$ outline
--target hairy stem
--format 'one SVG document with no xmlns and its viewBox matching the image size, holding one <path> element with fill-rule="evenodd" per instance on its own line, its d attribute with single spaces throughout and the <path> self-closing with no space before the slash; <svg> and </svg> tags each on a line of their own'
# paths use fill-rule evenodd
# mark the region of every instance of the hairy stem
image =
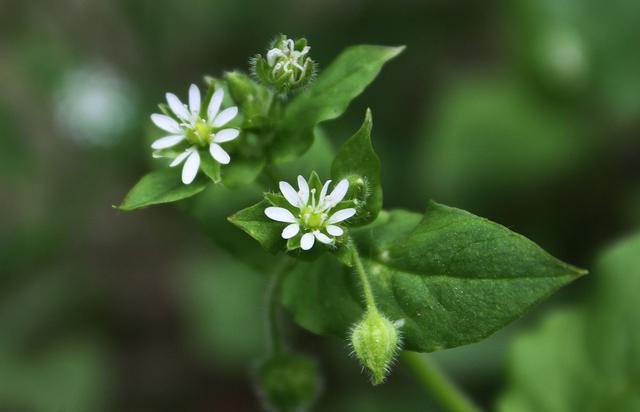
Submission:
<svg viewBox="0 0 640 412">
<path fill-rule="evenodd" d="M 271 344 L 271 350 L 272 354 L 276 354 L 282 352 L 284 347 L 283 337 L 279 317 L 280 311 L 279 300 L 282 283 L 285 277 L 294 265 L 295 261 L 288 257 L 284 257 L 281 263 L 272 274 L 267 291 L 267 317 L 268 333 Z"/>
<path fill-rule="evenodd" d="M 351 247 L 354 264 L 357 272 L 364 292 L 365 300 L 368 309 L 376 309 L 375 301 L 371 285 L 367 274 L 362 263 L 359 253 L 352 241 L 351 243 Z"/>
<path fill-rule="evenodd" d="M 413 372 L 421 383 L 436 399 L 446 411 L 453 412 L 479 412 L 479 408 L 472 404 L 470 400 L 424 355 L 414 352 L 405 351 L 401 354 L 401 358 L 404 362 Z"/>
</svg>

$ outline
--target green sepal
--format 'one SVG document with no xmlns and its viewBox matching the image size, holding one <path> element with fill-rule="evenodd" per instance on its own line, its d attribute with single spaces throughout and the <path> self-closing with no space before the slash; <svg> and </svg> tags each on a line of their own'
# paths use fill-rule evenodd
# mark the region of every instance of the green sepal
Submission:
<svg viewBox="0 0 640 412">
<path fill-rule="evenodd" d="M 175 170 L 170 170 L 162 169 L 150 173 L 144 176 L 128 193 L 120 205 L 113 207 L 123 211 L 130 211 L 156 204 L 169 203 L 188 198 L 202 192 L 207 186 L 207 180 L 199 177 L 194 180 L 191 184 L 186 185 L 181 181 L 179 173 Z"/>
<path fill-rule="evenodd" d="M 243 130 L 262 129 L 270 125 L 271 122 L 269 112 L 273 95 L 267 88 L 257 83 L 243 73 L 236 71 L 225 73 L 224 77 L 226 81 L 229 92 L 234 101 L 239 108 L 244 118 L 242 126 Z"/>
<path fill-rule="evenodd" d="M 216 184 L 221 182 L 221 164 L 214 160 L 206 149 L 205 151 L 200 151 L 200 168 L 204 174 L 212 180 Z"/>
</svg>

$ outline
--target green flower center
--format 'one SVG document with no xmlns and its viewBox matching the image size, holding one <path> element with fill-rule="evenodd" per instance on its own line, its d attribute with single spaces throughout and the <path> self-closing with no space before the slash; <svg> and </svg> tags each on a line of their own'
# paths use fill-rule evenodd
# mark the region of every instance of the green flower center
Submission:
<svg viewBox="0 0 640 412">
<path fill-rule="evenodd" d="M 306 228 L 312 230 L 317 230 L 322 229 L 325 225 L 327 218 L 328 217 L 326 213 L 320 212 L 311 207 L 307 207 L 309 208 L 305 208 L 301 214 L 303 223 Z"/>
<path fill-rule="evenodd" d="M 187 141 L 192 144 L 201 146 L 205 146 L 211 143 L 211 136 L 214 131 L 212 127 L 202 119 L 198 119 L 194 127 L 189 130 L 186 136 Z"/>
</svg>

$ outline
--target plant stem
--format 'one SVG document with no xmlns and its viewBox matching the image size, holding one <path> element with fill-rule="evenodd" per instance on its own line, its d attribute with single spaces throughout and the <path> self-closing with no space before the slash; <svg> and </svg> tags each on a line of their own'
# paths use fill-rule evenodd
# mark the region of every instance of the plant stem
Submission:
<svg viewBox="0 0 640 412">
<path fill-rule="evenodd" d="M 271 351 L 274 355 L 283 351 L 284 347 L 283 337 L 279 317 L 279 300 L 282 283 L 285 276 L 295 264 L 294 260 L 285 256 L 282 262 L 273 273 L 270 280 L 267 291 L 267 315 L 268 333 L 271 344 Z"/>
<path fill-rule="evenodd" d="M 405 351 L 401 354 L 401 358 L 404 362 L 413 372 L 421 383 L 437 400 L 446 411 L 453 412 L 479 412 L 479 408 L 472 404 L 470 400 L 424 355 L 414 352 Z"/>
<path fill-rule="evenodd" d="M 362 263 L 359 253 L 351 241 L 352 247 L 351 245 L 353 259 L 356 271 L 358 272 L 361 284 L 364 292 L 367 309 L 376 310 L 376 306 L 374 297 L 371 285 L 367 274 Z"/>
</svg>

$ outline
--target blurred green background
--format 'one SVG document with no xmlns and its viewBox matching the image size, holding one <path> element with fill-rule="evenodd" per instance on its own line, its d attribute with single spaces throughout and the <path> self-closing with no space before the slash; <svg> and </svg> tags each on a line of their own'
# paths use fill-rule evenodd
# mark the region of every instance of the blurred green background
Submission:
<svg viewBox="0 0 640 412">
<path fill-rule="evenodd" d="M 0 0 L 0 412 L 75 411 L 259 411 L 251 380 L 251 365 L 263 355 L 264 278 L 215 248 L 191 219 L 170 205 L 124 215 L 111 208 L 153 163 L 145 138 L 151 126 L 149 117 L 168 90 L 184 96 L 190 83 L 223 70 L 247 69 L 249 57 L 263 50 L 277 32 L 309 38 L 313 58 L 325 67 L 345 46 L 361 43 L 409 46 L 350 108 L 344 117 L 324 127 L 334 146 L 355 132 L 367 106 L 374 111 L 374 143 L 383 161 L 384 206 L 422 210 L 429 198 L 485 216 L 529 237 L 560 259 L 589 268 L 597 252 L 610 242 L 640 226 L 640 1 L 620 0 L 411 1 L 319 0 L 250 1 L 162 0 Z M 371 388 L 342 340 L 314 337 L 292 326 L 289 333 L 299 349 L 319 357 L 324 375 L 324 392 L 315 411 L 438 411 L 437 406 L 399 365 L 387 385 Z M 513 337 L 553 306 L 579 299 L 590 289 L 589 277 L 572 284 L 536 311 L 485 342 L 432 355 L 481 406 L 491 409 L 506 383 L 506 352 Z"/>
</svg>

